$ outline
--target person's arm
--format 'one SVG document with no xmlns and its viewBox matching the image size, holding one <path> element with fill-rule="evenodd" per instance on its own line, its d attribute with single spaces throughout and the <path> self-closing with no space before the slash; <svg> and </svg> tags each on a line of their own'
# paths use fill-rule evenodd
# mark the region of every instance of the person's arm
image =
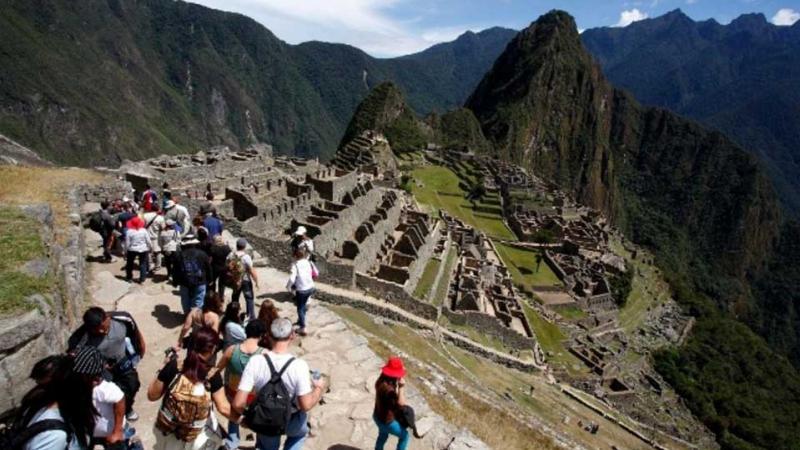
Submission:
<svg viewBox="0 0 800 450">
<path fill-rule="evenodd" d="M 252 279 L 254 284 L 257 289 L 259 288 L 259 282 L 257 274 L 251 261 L 251 265 L 250 265 L 248 270 L 251 278 Z"/>
<path fill-rule="evenodd" d="M 297 401 L 299 409 L 305 412 L 310 411 L 319 401 L 323 395 L 325 382 L 321 377 L 319 380 L 312 380 L 313 388 L 311 392 L 305 395 L 299 396 L 298 397 Z"/>
<path fill-rule="evenodd" d="M 157 376 L 153 379 L 148 387 L 147 394 L 148 401 L 158 401 L 164 394 L 167 381 L 173 379 L 178 373 L 176 356 L 166 357 L 163 367 L 158 371 Z"/>
<path fill-rule="evenodd" d="M 228 400 L 224 389 L 219 389 L 212 393 L 212 399 L 216 407 L 218 412 L 222 415 L 227 418 L 231 417 L 232 410 L 231 405 Z"/>
<path fill-rule="evenodd" d="M 114 426 L 113 430 L 106 440 L 108 444 L 112 444 L 120 442 L 124 439 L 123 426 L 125 419 L 125 410 L 126 406 L 124 397 L 115 403 L 113 408 L 114 416 Z"/>
<path fill-rule="evenodd" d="M 194 316 L 199 309 L 192 308 L 185 318 L 184 323 L 180 332 L 178 336 L 178 340 L 177 347 L 182 348 L 183 339 L 188 333 L 192 326 L 194 320 Z"/>
<path fill-rule="evenodd" d="M 130 244 L 132 232 L 129 232 L 125 234 L 125 236 L 124 245 L 126 250 L 130 248 Z"/>
<path fill-rule="evenodd" d="M 296 263 L 292 265 L 289 278 L 287 282 L 286 288 L 291 292 L 293 290 L 294 286 L 297 276 L 297 265 Z"/>
<path fill-rule="evenodd" d="M 401 407 L 406 405 L 405 392 L 405 382 L 404 378 L 400 378 L 398 381 L 397 390 L 397 404 Z"/>
<path fill-rule="evenodd" d="M 165 384 L 156 377 L 152 381 L 148 387 L 147 393 L 147 397 L 149 401 L 157 401 L 162 397 L 164 392 Z"/>
<path fill-rule="evenodd" d="M 217 365 L 216 368 L 217 371 L 221 371 L 225 369 L 230 361 L 235 347 L 235 345 L 230 345 L 224 352 Z"/>
<path fill-rule="evenodd" d="M 136 332 L 136 338 L 138 341 L 141 354 L 139 356 L 143 359 L 146 353 L 146 343 L 140 328 L 137 327 Z"/>
</svg>

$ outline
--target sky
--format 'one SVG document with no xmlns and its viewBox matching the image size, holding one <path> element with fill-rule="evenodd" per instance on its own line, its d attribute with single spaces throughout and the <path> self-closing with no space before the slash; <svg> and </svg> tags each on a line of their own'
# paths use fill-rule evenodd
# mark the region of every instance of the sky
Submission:
<svg viewBox="0 0 800 450">
<path fill-rule="evenodd" d="M 521 29 L 552 8 L 565 10 L 574 16 L 580 30 L 604 26 L 625 26 L 635 21 L 655 17 L 678 8 L 695 20 L 714 19 L 725 25 L 743 13 L 761 12 L 775 25 L 791 25 L 800 18 L 800 0 L 490 0 L 188 0 L 212 8 L 242 13 L 260 22 L 281 39 L 292 44 L 313 40 L 351 44 L 376 57 L 391 57 L 417 52 L 440 42 L 451 41 L 467 30 L 478 31 L 494 26 Z"/>
</svg>

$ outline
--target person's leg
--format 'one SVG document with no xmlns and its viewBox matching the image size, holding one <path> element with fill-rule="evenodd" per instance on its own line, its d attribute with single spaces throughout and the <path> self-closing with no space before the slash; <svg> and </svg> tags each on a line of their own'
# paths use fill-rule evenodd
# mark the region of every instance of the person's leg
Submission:
<svg viewBox="0 0 800 450">
<path fill-rule="evenodd" d="M 257 435 L 256 440 L 256 450 L 280 450 L 280 444 L 281 436 L 269 436 Z"/>
<path fill-rule="evenodd" d="M 159 270 L 162 264 L 162 252 L 160 251 L 153 251 L 152 253 L 153 265 L 153 271 Z"/>
<path fill-rule="evenodd" d="M 239 298 L 242 291 L 242 288 L 240 287 L 238 288 L 233 288 L 232 295 L 232 302 L 237 303 L 239 303 Z"/>
<path fill-rule="evenodd" d="M 136 369 L 123 374 L 113 374 L 113 382 L 122 390 L 125 395 L 126 411 L 126 415 L 132 412 L 136 393 L 140 390 L 140 381 Z"/>
<path fill-rule="evenodd" d="M 192 302 L 192 296 L 191 298 L 192 293 L 189 287 L 181 285 L 180 288 L 181 304 L 184 314 L 188 314 L 191 308 Z"/>
<path fill-rule="evenodd" d="M 205 283 L 200 285 L 192 288 L 193 292 L 193 298 L 191 307 L 202 309 L 205 300 L 206 292 L 206 287 Z"/>
<path fill-rule="evenodd" d="M 306 412 L 298 411 L 292 415 L 292 416 L 286 430 L 286 440 L 284 444 L 284 450 L 300 450 L 303 448 L 304 442 L 308 433 L 308 417 Z"/>
<path fill-rule="evenodd" d="M 126 281 L 132 281 L 133 268 L 135 260 L 137 254 L 131 251 L 127 251 L 126 256 L 126 265 L 125 269 L 126 273 Z"/>
<path fill-rule="evenodd" d="M 219 293 L 220 297 L 224 299 L 225 286 L 224 281 L 224 275 L 223 277 L 221 273 L 217 281 L 218 282 L 217 291 Z"/>
<path fill-rule="evenodd" d="M 110 246 L 112 232 L 108 230 L 104 229 L 101 233 L 103 250 L 103 256 L 104 260 L 108 261 L 111 259 Z"/>
<path fill-rule="evenodd" d="M 296 302 L 298 317 L 298 325 L 301 330 L 304 330 L 306 327 L 306 319 L 307 303 L 311 293 L 310 291 L 305 291 L 301 292 L 296 292 Z"/>
<path fill-rule="evenodd" d="M 388 439 L 389 433 L 387 425 L 381 422 L 374 417 L 372 417 L 378 429 L 378 435 L 375 446 L 375 450 L 383 450 L 386 442 Z"/>
<path fill-rule="evenodd" d="M 150 255 L 149 252 L 141 252 L 138 254 L 139 262 L 139 270 L 140 274 L 139 279 L 140 283 L 144 283 L 145 280 L 149 273 L 149 259 Z"/>
<path fill-rule="evenodd" d="M 246 312 L 249 319 L 251 320 L 255 319 L 254 294 L 252 281 L 243 281 L 242 286 L 242 293 L 243 293 L 246 305 Z"/>
<path fill-rule="evenodd" d="M 398 437 L 398 443 L 396 449 L 399 450 L 405 450 L 408 445 L 410 437 L 408 431 L 400 425 L 398 421 L 394 420 L 389 424 L 387 428 L 389 433 Z"/>
<path fill-rule="evenodd" d="M 225 445 L 227 449 L 232 450 L 237 449 L 239 445 L 240 441 L 240 427 L 238 423 L 229 420 L 227 430 L 228 436 L 225 440 Z"/>
</svg>

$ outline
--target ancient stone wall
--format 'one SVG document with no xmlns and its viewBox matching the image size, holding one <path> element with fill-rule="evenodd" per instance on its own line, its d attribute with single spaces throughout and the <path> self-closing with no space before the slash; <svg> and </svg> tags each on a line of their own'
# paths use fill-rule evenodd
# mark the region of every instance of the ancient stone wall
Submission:
<svg viewBox="0 0 800 450">
<path fill-rule="evenodd" d="M 520 350 L 533 350 L 537 344 L 536 339 L 524 336 L 512 329 L 505 326 L 500 319 L 483 313 L 472 311 L 453 311 L 448 308 L 442 308 L 442 314 L 451 322 L 457 325 L 465 326 L 469 326 L 477 330 L 481 333 L 492 336 L 498 339 L 508 346 Z M 528 323 L 523 320 L 523 324 Z"/>
<path fill-rule="evenodd" d="M 360 272 L 365 272 L 375 265 L 376 259 L 381 246 L 385 241 L 387 236 L 391 234 L 399 221 L 402 208 L 402 202 L 398 199 L 391 207 L 384 210 L 386 214 L 386 218 L 378 222 L 373 225 L 373 232 L 361 242 L 356 244 L 360 253 L 352 260 L 356 270 Z"/>
<path fill-rule="evenodd" d="M 309 174 L 306 179 L 307 183 L 313 185 L 315 190 L 320 194 L 321 198 L 331 201 L 337 202 L 341 202 L 344 196 L 355 188 L 359 180 L 358 173 L 354 171 L 347 173 L 342 173 L 335 169 L 329 168 L 314 174 Z"/>
<path fill-rule="evenodd" d="M 433 228 L 428 235 L 423 237 L 425 240 L 423 245 L 417 249 L 417 257 L 408 267 L 408 281 L 405 285 L 406 291 L 411 295 L 415 289 L 421 277 L 428 262 L 432 256 L 435 247 L 439 240 L 439 234 L 445 225 L 440 221 L 436 221 Z"/>
<path fill-rule="evenodd" d="M 386 281 L 358 272 L 356 275 L 356 284 L 371 295 L 388 302 L 418 316 L 428 320 L 435 321 L 438 315 L 438 311 L 436 307 L 428 303 L 424 303 L 415 299 L 409 293 L 405 291 L 402 285 Z"/>
</svg>

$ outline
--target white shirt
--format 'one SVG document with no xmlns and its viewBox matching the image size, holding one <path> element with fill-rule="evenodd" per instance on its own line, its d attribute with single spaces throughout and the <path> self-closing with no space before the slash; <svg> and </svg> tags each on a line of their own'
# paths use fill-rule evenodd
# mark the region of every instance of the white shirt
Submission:
<svg viewBox="0 0 800 450">
<path fill-rule="evenodd" d="M 127 230 L 125 238 L 125 247 L 128 251 L 139 252 L 146 252 L 152 250 L 152 243 L 148 231 L 143 228 L 138 230 L 130 229 Z"/>
<path fill-rule="evenodd" d="M 290 395 L 294 398 L 306 395 L 312 392 L 311 378 L 308 364 L 303 359 L 296 358 L 286 370 L 281 377 Z M 272 374 L 264 354 L 252 357 L 245 368 L 239 384 L 238 389 L 247 392 L 258 392 L 270 379 Z M 280 371 L 293 355 L 289 353 L 276 354 L 271 351 L 266 351 L 276 370 Z"/>
<path fill-rule="evenodd" d="M 299 259 L 292 265 L 289 279 L 286 286 L 288 290 L 306 291 L 314 288 L 314 282 L 312 272 L 315 268 L 314 264 L 309 259 Z"/>
<path fill-rule="evenodd" d="M 100 384 L 94 387 L 92 396 L 94 405 L 98 412 L 93 436 L 97 438 L 109 436 L 113 431 L 115 423 L 114 408 L 115 404 L 124 398 L 124 392 L 114 383 L 103 380 Z"/>
<path fill-rule="evenodd" d="M 157 242 L 160 233 L 165 227 L 165 221 L 164 217 L 155 212 L 148 212 L 143 215 L 143 219 L 150 237 L 153 241 Z M 151 226 L 147 227 L 148 223 Z"/>
<path fill-rule="evenodd" d="M 309 238 L 310 239 L 305 239 L 301 241 L 298 245 L 299 249 L 305 248 L 309 254 L 314 252 L 314 242 L 313 240 Z"/>
</svg>

